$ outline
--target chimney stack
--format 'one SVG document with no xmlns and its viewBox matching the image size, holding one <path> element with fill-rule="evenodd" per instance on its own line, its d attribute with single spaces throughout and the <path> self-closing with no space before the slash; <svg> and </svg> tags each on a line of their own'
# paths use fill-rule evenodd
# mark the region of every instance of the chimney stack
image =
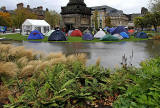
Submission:
<svg viewBox="0 0 160 108">
<path fill-rule="evenodd" d="M 46 12 L 50 11 L 48 10 L 50 9 L 46 8 Z"/>
<path fill-rule="evenodd" d="M 19 3 L 18 5 L 17 3 L 17 9 L 22 9 L 23 7 L 23 3 Z"/>
<path fill-rule="evenodd" d="M 4 6 L 2 6 L 1 9 L 2 11 L 6 11 L 6 7 Z"/>
<path fill-rule="evenodd" d="M 27 9 L 30 9 L 30 5 L 27 5 Z"/>
<path fill-rule="evenodd" d="M 36 8 L 39 10 L 43 10 L 43 8 L 44 7 L 40 6 Z"/>
</svg>

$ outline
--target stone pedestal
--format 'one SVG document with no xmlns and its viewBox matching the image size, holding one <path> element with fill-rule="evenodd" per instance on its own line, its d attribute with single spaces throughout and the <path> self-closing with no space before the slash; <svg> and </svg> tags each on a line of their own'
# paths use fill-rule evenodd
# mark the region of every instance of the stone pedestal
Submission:
<svg viewBox="0 0 160 108">
<path fill-rule="evenodd" d="M 62 7 L 62 12 L 61 12 L 63 20 L 64 26 L 65 26 L 67 30 L 75 28 L 77 28 L 81 30 L 83 30 L 89 27 L 90 27 L 91 22 L 90 18 L 91 20 L 91 9 L 86 7 L 86 3 L 85 5 L 84 0 L 70 0 L 70 1 L 67 5 L 66 7 Z"/>
</svg>

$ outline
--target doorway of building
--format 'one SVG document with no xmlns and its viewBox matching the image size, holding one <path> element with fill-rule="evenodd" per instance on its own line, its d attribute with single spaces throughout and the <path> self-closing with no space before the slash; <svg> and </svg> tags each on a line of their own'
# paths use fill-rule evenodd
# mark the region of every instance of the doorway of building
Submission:
<svg viewBox="0 0 160 108">
<path fill-rule="evenodd" d="M 66 24 L 66 29 L 67 33 L 68 31 L 73 29 L 73 24 Z"/>
</svg>

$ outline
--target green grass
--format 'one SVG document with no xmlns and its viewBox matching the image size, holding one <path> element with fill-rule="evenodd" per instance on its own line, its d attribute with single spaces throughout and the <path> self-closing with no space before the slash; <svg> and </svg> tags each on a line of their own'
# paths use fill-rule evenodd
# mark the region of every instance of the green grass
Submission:
<svg viewBox="0 0 160 108">
<path fill-rule="evenodd" d="M 150 34 L 154 36 L 160 36 L 160 32 L 150 31 L 142 31 L 148 34 Z"/>
<path fill-rule="evenodd" d="M 68 37 L 68 40 L 66 41 L 57 41 L 60 42 L 114 42 L 129 41 L 138 41 L 143 40 L 147 40 L 149 39 L 144 39 L 134 38 L 132 35 L 130 39 L 125 39 L 117 41 L 100 41 L 99 39 L 95 39 L 91 41 L 82 40 L 82 38 L 80 37 Z M 27 36 L 23 36 L 19 34 L 9 34 L 7 35 L 0 35 L 0 38 L 5 37 L 7 39 L 15 40 L 19 41 L 23 41 L 21 40 L 26 41 L 35 41 L 48 42 L 48 37 L 46 37 L 42 40 L 27 40 Z M 53 41 L 51 42 L 56 42 L 54 41 Z"/>
</svg>

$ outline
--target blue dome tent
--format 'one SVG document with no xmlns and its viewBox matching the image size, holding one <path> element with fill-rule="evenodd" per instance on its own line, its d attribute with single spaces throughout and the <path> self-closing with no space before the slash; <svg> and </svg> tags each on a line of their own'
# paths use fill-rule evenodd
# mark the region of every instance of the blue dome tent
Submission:
<svg viewBox="0 0 160 108">
<path fill-rule="evenodd" d="M 113 28 L 110 28 L 106 31 L 110 33 L 111 33 L 117 28 L 115 27 L 111 27 Z"/>
<path fill-rule="evenodd" d="M 120 34 L 125 40 L 125 38 L 129 38 L 129 35 L 125 32 L 121 32 Z"/>
<path fill-rule="evenodd" d="M 55 31 L 49 36 L 48 41 L 67 41 L 67 39 L 65 33 L 60 30 L 57 30 Z"/>
<path fill-rule="evenodd" d="M 107 32 L 107 31 L 109 28 L 110 27 L 105 27 L 103 30 Z"/>
<path fill-rule="evenodd" d="M 143 32 L 139 32 L 136 36 L 136 38 L 140 38 L 145 39 L 143 38 L 148 38 L 147 34 Z"/>
<path fill-rule="evenodd" d="M 93 40 L 94 37 L 93 36 L 91 33 L 85 33 L 82 37 L 83 40 Z"/>
<path fill-rule="evenodd" d="M 43 34 L 37 30 L 33 30 L 35 31 L 32 31 L 28 37 L 28 40 L 33 40 L 44 39 Z"/>
<path fill-rule="evenodd" d="M 118 26 L 118 27 L 114 29 L 116 30 L 111 31 L 112 36 L 114 34 L 121 34 L 119 33 L 124 32 L 128 34 L 130 33 L 125 29 L 125 27 L 124 26 Z"/>
</svg>

